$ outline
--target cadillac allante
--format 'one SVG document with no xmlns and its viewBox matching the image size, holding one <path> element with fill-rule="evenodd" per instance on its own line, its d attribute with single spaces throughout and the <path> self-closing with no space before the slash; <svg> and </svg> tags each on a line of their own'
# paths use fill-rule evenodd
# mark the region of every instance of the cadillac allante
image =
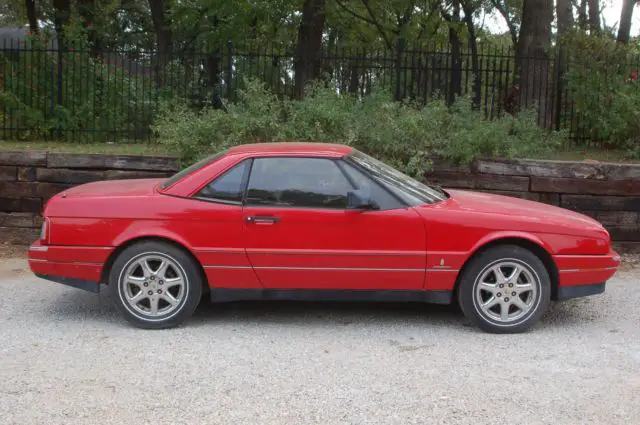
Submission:
<svg viewBox="0 0 640 425">
<path fill-rule="evenodd" d="M 432 187 L 407 176 L 384 163 L 350 147 L 341 145 L 310 143 L 245 144 L 211 156 L 166 179 L 144 179 L 95 182 L 73 187 L 51 198 L 43 211 L 44 222 L 39 239 L 29 248 L 29 268 L 41 278 L 97 293 L 105 285 L 118 309 L 131 324 L 144 328 L 166 328 L 176 326 L 188 319 L 204 296 L 214 302 L 246 300 L 344 300 L 436 303 L 445 304 L 457 302 L 465 316 L 482 331 L 498 333 L 516 333 L 532 328 L 552 302 L 602 293 L 621 262 L 618 254 L 611 247 L 610 236 L 600 223 L 584 215 L 545 204 L 498 195 Z"/>
</svg>

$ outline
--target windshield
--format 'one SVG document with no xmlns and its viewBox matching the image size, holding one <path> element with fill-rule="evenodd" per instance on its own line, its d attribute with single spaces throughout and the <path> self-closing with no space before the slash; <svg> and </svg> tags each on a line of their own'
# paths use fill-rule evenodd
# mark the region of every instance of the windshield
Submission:
<svg viewBox="0 0 640 425">
<path fill-rule="evenodd" d="M 180 171 L 162 183 L 161 188 L 163 190 L 169 187 L 184 177 L 200 169 L 215 160 L 222 156 L 226 152 L 220 152 L 209 156 L 203 159 Z"/>
<path fill-rule="evenodd" d="M 390 166 L 374 158 L 359 151 L 354 150 L 349 158 L 358 165 L 365 169 L 379 181 L 395 194 L 410 205 L 415 206 L 427 203 L 433 203 L 446 200 L 448 196 L 445 192 L 430 187 L 404 174 Z"/>
</svg>

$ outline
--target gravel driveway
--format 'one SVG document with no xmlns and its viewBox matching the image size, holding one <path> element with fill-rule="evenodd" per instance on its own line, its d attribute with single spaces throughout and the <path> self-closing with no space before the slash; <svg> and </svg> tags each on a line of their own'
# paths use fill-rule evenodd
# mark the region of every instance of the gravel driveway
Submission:
<svg viewBox="0 0 640 425">
<path fill-rule="evenodd" d="M 438 306 L 251 303 L 217 306 L 204 303 L 185 327 L 166 331 L 135 330 L 119 318 L 105 293 L 97 295 L 32 278 L 23 260 L 0 260 L 0 425 L 59 424 L 258 424 L 403 424 L 632 424 L 640 420 L 640 268 L 628 268 L 615 276 L 604 295 L 557 304 L 531 333 L 518 335 L 488 335 L 468 326 L 459 312 Z"/>
</svg>

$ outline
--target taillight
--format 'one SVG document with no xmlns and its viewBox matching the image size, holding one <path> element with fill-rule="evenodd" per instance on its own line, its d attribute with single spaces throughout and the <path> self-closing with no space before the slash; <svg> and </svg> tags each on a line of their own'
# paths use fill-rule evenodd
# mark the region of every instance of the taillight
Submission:
<svg viewBox="0 0 640 425">
<path fill-rule="evenodd" d="M 50 231 L 49 227 L 50 227 L 49 221 L 46 217 L 43 221 L 41 228 L 40 235 L 40 241 L 44 244 L 48 243 L 49 231 Z"/>
</svg>

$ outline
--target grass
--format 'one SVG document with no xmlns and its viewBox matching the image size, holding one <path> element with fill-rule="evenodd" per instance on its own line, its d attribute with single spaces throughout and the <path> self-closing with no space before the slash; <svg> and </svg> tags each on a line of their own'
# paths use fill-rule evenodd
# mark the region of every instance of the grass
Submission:
<svg viewBox="0 0 640 425">
<path fill-rule="evenodd" d="M 640 161 L 631 159 L 625 156 L 627 152 L 619 150 L 609 150 L 600 148 L 582 147 L 575 147 L 571 148 L 567 148 L 535 159 L 559 160 L 564 161 L 592 161 L 616 163 L 639 163 Z"/>
<path fill-rule="evenodd" d="M 46 141 L 0 141 L 0 150 L 29 151 L 43 151 L 73 153 L 95 153 L 110 154 L 163 156 L 173 155 L 166 145 L 150 143 L 81 143 Z M 573 147 L 565 149 L 543 157 L 537 157 L 533 159 L 543 159 L 569 161 L 583 161 L 587 160 L 603 162 L 624 163 L 640 163 L 640 161 L 625 158 L 625 152 L 621 151 L 592 148 Z"/>
</svg>

